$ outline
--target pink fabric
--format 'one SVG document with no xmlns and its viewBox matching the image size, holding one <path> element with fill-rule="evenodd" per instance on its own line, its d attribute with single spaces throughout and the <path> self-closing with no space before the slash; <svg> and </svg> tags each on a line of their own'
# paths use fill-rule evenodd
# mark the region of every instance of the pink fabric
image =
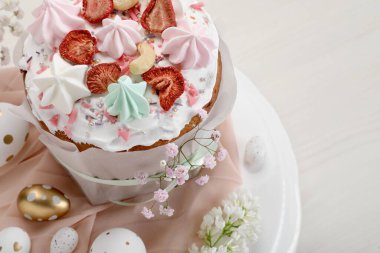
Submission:
<svg viewBox="0 0 380 253">
<path fill-rule="evenodd" d="M 201 175 L 210 174 L 210 182 L 204 186 L 199 186 L 192 180 L 171 192 L 169 202 L 176 211 L 174 216 L 170 218 L 157 215 L 159 210 L 154 210 L 157 214 L 153 220 L 146 220 L 140 213 L 143 206 L 133 207 L 122 207 L 111 204 L 92 206 L 86 199 L 80 189 L 69 175 L 52 157 L 48 151 L 37 139 L 38 135 L 36 129 L 31 129 L 30 137 L 22 151 L 11 162 L 0 168 L 0 230 L 9 226 L 19 226 L 28 232 L 32 240 L 32 253 L 48 252 L 51 238 L 54 233 L 62 227 L 71 226 L 79 232 L 79 244 L 75 253 L 86 253 L 97 235 L 107 229 L 115 227 L 125 227 L 131 229 L 141 236 L 147 247 L 149 253 L 169 253 L 186 252 L 188 247 L 197 240 L 197 234 L 203 217 L 212 207 L 216 206 L 241 184 L 240 172 L 236 166 L 238 159 L 238 154 L 235 140 L 230 120 L 221 125 L 220 131 L 224 133 L 223 142 L 225 148 L 229 150 L 230 156 L 213 170 L 202 171 Z M 37 183 L 49 184 L 63 191 L 71 199 L 72 207 L 68 215 L 56 221 L 39 223 L 26 220 L 19 213 L 16 206 L 17 195 L 21 189 L 28 185 Z M 24 93 L 21 75 L 14 69 L 0 70 L 0 102 L 7 102 L 15 104 L 20 104 L 24 98 Z"/>
</svg>

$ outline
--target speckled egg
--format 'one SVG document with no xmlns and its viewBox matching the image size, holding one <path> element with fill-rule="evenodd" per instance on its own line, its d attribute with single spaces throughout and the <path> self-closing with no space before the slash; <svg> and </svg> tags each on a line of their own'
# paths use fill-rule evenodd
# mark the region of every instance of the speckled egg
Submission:
<svg viewBox="0 0 380 253">
<path fill-rule="evenodd" d="M 9 253 L 29 253 L 31 248 L 31 241 L 29 236 L 25 231 L 20 228 L 16 227 L 9 227 L 0 231 L 0 252 Z"/>
<path fill-rule="evenodd" d="M 246 146 L 244 160 L 246 165 L 249 170 L 253 172 L 257 172 L 261 170 L 264 166 L 266 164 L 267 156 L 267 149 L 266 144 L 263 138 L 259 136 L 256 136 L 251 138 L 248 142 Z"/>
<path fill-rule="evenodd" d="M 17 204 L 19 210 L 25 218 L 30 220 L 37 221 L 48 221 L 55 220 L 63 216 L 69 212 L 70 208 L 70 200 L 59 190 L 47 185 L 36 184 L 25 188 L 20 192 L 18 197 Z"/>
<path fill-rule="evenodd" d="M 64 227 L 56 232 L 51 241 L 50 248 L 50 253 L 72 253 L 75 249 L 78 243 L 78 234 L 73 228 L 69 227 Z"/>
<path fill-rule="evenodd" d="M 0 167 L 11 161 L 17 155 L 24 145 L 27 139 L 29 130 L 29 123 L 14 116 L 8 111 L 13 105 L 6 103 L 0 103 Z"/>
<path fill-rule="evenodd" d="M 113 228 L 102 233 L 96 238 L 91 247 L 90 253 L 106 253 L 104 252 L 111 253 L 146 253 L 147 251 L 143 242 L 141 238 L 132 231 L 124 228 Z"/>
</svg>

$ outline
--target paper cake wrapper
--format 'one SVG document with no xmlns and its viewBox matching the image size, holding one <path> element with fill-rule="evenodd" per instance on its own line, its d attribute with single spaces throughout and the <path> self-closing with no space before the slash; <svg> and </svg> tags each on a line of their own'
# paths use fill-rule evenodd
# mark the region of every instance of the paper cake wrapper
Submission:
<svg viewBox="0 0 380 253">
<path fill-rule="evenodd" d="M 137 171 L 142 171 L 152 175 L 163 171 L 159 164 L 160 161 L 166 159 L 164 146 L 159 147 L 145 151 L 127 152 L 110 152 L 95 148 L 91 148 L 83 152 L 79 152 L 76 146 L 69 142 L 63 141 L 42 129 L 31 111 L 29 104 L 25 101 L 22 105 L 11 110 L 15 115 L 30 122 L 39 130 L 40 134 L 39 140 L 44 143 L 51 153 L 68 171 L 80 186 L 89 201 L 93 204 L 102 204 L 110 201 L 130 199 L 150 193 L 158 189 L 158 182 L 149 182 L 145 185 L 121 186 L 113 186 L 89 180 L 82 175 L 101 179 L 114 180 L 122 180 L 134 178 Z M 222 61 L 222 79 L 218 97 L 207 119 L 200 126 L 205 129 L 213 129 L 220 125 L 227 117 L 231 113 L 236 97 L 236 81 L 233 67 L 228 49 L 222 40 L 220 44 L 220 49 Z M 194 129 L 174 142 L 179 146 L 193 136 L 196 130 Z M 185 152 L 189 153 L 194 152 L 200 147 L 192 144 L 186 147 Z"/>
</svg>

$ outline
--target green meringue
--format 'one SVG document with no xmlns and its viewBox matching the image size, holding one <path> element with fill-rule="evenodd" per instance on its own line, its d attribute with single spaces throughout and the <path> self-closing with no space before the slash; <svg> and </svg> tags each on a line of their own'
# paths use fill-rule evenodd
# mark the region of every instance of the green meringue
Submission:
<svg viewBox="0 0 380 253">
<path fill-rule="evenodd" d="M 110 115 L 114 116 L 118 116 L 120 122 L 124 123 L 143 118 L 149 115 L 150 110 L 150 106 L 148 101 L 144 96 L 147 86 L 147 82 L 133 83 L 129 77 L 124 75 L 118 79 L 118 83 L 114 83 L 108 86 L 109 94 L 105 98 L 105 103 L 108 108 L 107 110 Z"/>
</svg>

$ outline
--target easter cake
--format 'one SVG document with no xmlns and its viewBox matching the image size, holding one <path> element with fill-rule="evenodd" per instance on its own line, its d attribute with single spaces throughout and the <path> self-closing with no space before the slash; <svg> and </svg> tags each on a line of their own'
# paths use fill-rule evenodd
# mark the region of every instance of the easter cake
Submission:
<svg viewBox="0 0 380 253">
<path fill-rule="evenodd" d="M 26 93 L 25 116 L 40 131 L 40 139 L 47 147 L 55 159 L 65 167 L 81 187 L 91 204 L 99 204 L 140 197 L 154 192 L 158 185 L 172 189 L 197 175 L 207 159 L 214 166 L 219 138 L 212 130 L 222 123 L 231 111 L 236 95 L 236 82 L 227 48 L 220 39 L 215 25 L 201 3 L 190 0 L 43 0 L 41 5 L 32 13 L 35 19 L 28 28 L 29 33 L 23 43 L 23 55 L 19 62 L 20 68 L 23 72 Z M 185 176 L 175 179 L 174 174 L 168 177 L 168 167 L 161 162 L 166 161 L 177 174 L 186 166 Z M 175 150 L 175 157 L 168 156 Z"/>
<path fill-rule="evenodd" d="M 96 148 L 111 152 L 148 150 L 172 142 L 195 128 L 202 120 L 201 116 L 209 113 L 218 97 L 222 75 L 222 65 L 219 55 L 219 40 L 217 31 L 209 16 L 200 5 L 178 0 L 126 1 L 98 0 L 68 1 L 60 0 L 44 0 L 41 6 L 33 12 L 35 20 L 29 27 L 30 34 L 24 44 L 23 57 L 19 64 L 25 75 L 25 85 L 27 98 L 34 116 L 39 122 L 42 128 L 62 140 L 75 144 L 79 151 Z"/>
</svg>

